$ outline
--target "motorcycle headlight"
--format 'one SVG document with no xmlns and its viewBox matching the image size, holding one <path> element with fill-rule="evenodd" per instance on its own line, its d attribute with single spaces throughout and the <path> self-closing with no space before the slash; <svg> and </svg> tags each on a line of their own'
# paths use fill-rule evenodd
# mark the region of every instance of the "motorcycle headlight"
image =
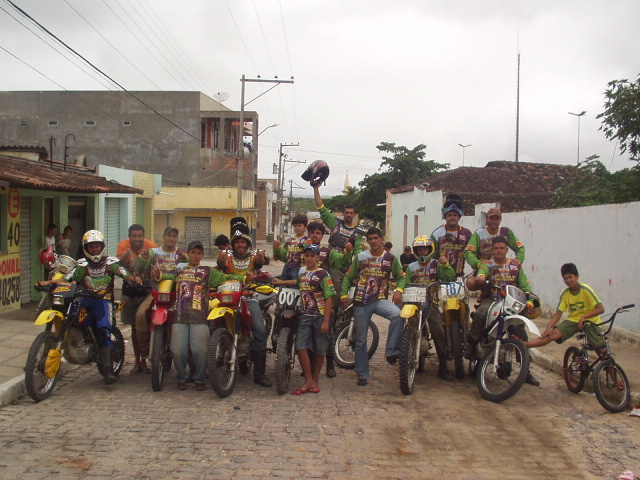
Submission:
<svg viewBox="0 0 640 480">
<path fill-rule="evenodd" d="M 234 301 L 233 295 L 231 294 L 222 294 L 220 298 L 221 303 L 233 303 Z"/>
<path fill-rule="evenodd" d="M 166 303 L 170 302 L 170 294 L 168 293 L 160 293 L 158 296 L 158 301 L 161 302 Z"/>
<path fill-rule="evenodd" d="M 63 297 L 54 296 L 53 299 L 53 305 L 64 305 L 65 302 Z"/>
</svg>

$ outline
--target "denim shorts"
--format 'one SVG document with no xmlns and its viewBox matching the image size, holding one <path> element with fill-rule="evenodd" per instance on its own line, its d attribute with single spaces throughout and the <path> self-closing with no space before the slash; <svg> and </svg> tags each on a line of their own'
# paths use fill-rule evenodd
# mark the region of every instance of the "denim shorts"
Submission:
<svg viewBox="0 0 640 480">
<path fill-rule="evenodd" d="M 328 334 L 322 334 L 321 329 L 324 319 L 324 315 L 303 315 L 298 319 L 298 324 L 296 340 L 296 350 L 308 349 L 313 351 L 316 355 L 326 355 L 329 342 L 329 338 Z"/>
</svg>

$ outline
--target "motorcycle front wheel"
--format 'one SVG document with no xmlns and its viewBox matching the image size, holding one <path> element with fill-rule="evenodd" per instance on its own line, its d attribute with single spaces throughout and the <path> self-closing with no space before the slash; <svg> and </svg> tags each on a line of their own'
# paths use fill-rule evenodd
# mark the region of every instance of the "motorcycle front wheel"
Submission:
<svg viewBox="0 0 640 480">
<path fill-rule="evenodd" d="M 465 377 L 464 357 L 463 338 L 463 334 L 460 322 L 457 319 L 451 322 L 451 338 L 455 370 L 455 374 L 457 378 L 461 379 Z"/>
<path fill-rule="evenodd" d="M 476 380 L 477 386 L 483 398 L 490 401 L 498 403 L 508 399 L 517 393 L 522 386 L 529 372 L 530 360 L 529 352 L 522 341 L 514 338 L 508 338 L 501 341 L 498 356 L 498 364 L 494 369 L 494 360 L 496 348 L 496 344 L 489 348 L 479 363 Z"/>
<path fill-rule="evenodd" d="M 236 370 L 237 361 L 231 364 L 231 360 L 233 349 L 233 338 L 230 332 L 225 328 L 217 328 L 213 333 L 210 339 L 208 349 L 208 358 L 207 371 L 212 388 L 219 397 L 224 398 L 232 394 L 237 379 Z"/>
<path fill-rule="evenodd" d="M 342 368 L 351 369 L 355 369 L 355 351 L 356 331 L 355 324 L 349 336 L 349 330 L 351 321 L 347 320 L 338 326 L 334 345 L 335 357 L 335 363 Z M 374 322 L 370 320 L 367 334 L 368 356 L 370 360 L 376 350 L 379 342 L 379 332 L 378 328 Z"/>
<path fill-rule="evenodd" d="M 48 331 L 44 331 L 37 336 L 31 346 L 29 351 L 25 368 L 25 383 L 26 389 L 29 395 L 34 401 L 39 402 L 48 398 L 52 393 L 56 383 L 60 370 L 59 370 L 54 378 L 49 378 L 45 372 L 45 364 L 50 350 L 55 348 L 57 341 L 56 335 Z"/>
<path fill-rule="evenodd" d="M 162 391 L 166 364 L 167 366 L 167 356 L 171 356 L 169 349 L 169 341 L 167 331 L 164 325 L 160 325 L 155 327 L 153 334 L 151 370 L 151 381 L 153 391 Z"/>
<path fill-rule="evenodd" d="M 275 373 L 276 381 L 276 389 L 278 394 L 284 394 L 288 390 L 292 364 L 291 353 L 292 352 L 291 343 L 293 340 L 290 329 L 287 327 L 281 329 L 277 342 Z"/>
<path fill-rule="evenodd" d="M 415 377 L 417 366 L 416 361 L 417 339 L 417 335 L 413 329 L 408 327 L 403 330 L 401 338 L 399 363 L 400 379 L 400 387 L 403 394 L 408 395 L 412 393 L 415 383 Z"/>
<path fill-rule="evenodd" d="M 113 347 L 112 350 L 112 361 L 113 373 L 117 376 L 121 371 L 124 365 L 125 351 L 125 344 L 123 335 L 117 326 L 111 326 L 111 339 Z M 102 366 L 99 362 L 97 366 L 100 374 L 104 376 Z"/>
</svg>

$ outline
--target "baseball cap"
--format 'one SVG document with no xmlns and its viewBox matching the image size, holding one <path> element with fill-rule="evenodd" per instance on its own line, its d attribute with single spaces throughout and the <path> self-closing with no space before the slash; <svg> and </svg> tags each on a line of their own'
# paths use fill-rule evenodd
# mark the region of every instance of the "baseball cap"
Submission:
<svg viewBox="0 0 640 480">
<path fill-rule="evenodd" d="M 501 216 L 501 209 L 498 207 L 492 207 L 494 208 L 490 208 L 487 213 L 487 217 L 496 216 L 502 217 Z"/>
<path fill-rule="evenodd" d="M 198 240 L 193 240 L 195 241 L 191 241 L 188 246 L 188 251 L 190 251 L 195 248 L 199 248 L 203 250 L 204 252 L 204 248 L 202 242 Z"/>
<path fill-rule="evenodd" d="M 310 244 L 306 246 L 305 245 L 304 251 L 308 250 L 312 250 L 315 254 L 319 255 L 320 253 L 320 247 L 316 244 Z"/>
<path fill-rule="evenodd" d="M 163 236 L 168 234 L 169 233 L 173 231 L 175 231 L 176 234 L 179 234 L 179 230 L 176 228 L 171 226 L 167 226 L 164 231 Z"/>
</svg>

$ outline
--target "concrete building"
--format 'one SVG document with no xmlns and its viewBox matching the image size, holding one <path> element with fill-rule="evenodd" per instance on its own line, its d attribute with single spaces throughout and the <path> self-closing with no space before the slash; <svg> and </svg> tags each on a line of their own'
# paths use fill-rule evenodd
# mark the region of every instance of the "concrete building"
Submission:
<svg viewBox="0 0 640 480">
<path fill-rule="evenodd" d="M 244 112 L 243 136 L 240 140 L 239 112 L 233 111 L 201 92 L 176 92 L 42 91 L 38 92 L 0 92 L 0 143 L 50 145 L 50 156 L 58 161 L 67 156 L 70 161 L 79 161 L 92 168 L 98 164 L 162 176 L 163 187 L 222 188 L 221 195 L 206 191 L 198 200 L 199 214 L 193 210 L 193 195 L 177 196 L 156 215 L 167 216 L 166 210 L 192 211 L 194 217 L 220 218 L 211 213 L 225 209 L 225 218 L 238 209 L 239 159 L 242 158 L 241 208 L 250 225 L 257 225 L 256 206 L 259 117 L 253 110 Z M 145 219 L 151 216 L 143 205 Z M 203 205 L 202 198 L 207 198 L 209 203 Z M 245 145 L 240 156 L 239 145 Z M 242 142 L 248 135 L 250 142 Z M 218 228 L 213 226 L 210 235 Z"/>
</svg>

